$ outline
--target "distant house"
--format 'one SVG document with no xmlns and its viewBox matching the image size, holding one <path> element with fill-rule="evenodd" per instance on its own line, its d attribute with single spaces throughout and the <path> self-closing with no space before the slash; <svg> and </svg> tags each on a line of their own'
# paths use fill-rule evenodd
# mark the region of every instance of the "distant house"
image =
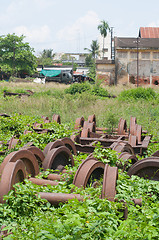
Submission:
<svg viewBox="0 0 159 240">
<path fill-rule="evenodd" d="M 115 55 L 118 79 L 118 82 L 122 74 L 128 74 L 128 82 L 143 84 L 154 84 L 158 85 L 159 83 L 159 37 L 158 33 L 159 33 L 158 28 L 140 28 L 139 33 L 139 37 L 137 38 L 123 38 L 115 37 Z M 158 38 L 154 38 L 157 37 L 158 35 Z"/>
</svg>

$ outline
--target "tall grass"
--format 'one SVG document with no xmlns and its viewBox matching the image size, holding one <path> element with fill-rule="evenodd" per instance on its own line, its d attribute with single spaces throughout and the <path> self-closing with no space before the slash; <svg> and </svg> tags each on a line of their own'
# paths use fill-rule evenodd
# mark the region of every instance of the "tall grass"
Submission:
<svg viewBox="0 0 159 240">
<path fill-rule="evenodd" d="M 134 89 L 134 87 L 126 86 L 117 86 L 105 87 L 109 93 L 117 96 L 117 98 L 110 98 L 101 99 L 97 96 L 92 95 L 87 91 L 80 94 L 71 95 L 69 94 L 65 94 L 65 90 L 68 86 L 60 84 L 52 83 L 41 85 L 33 83 L 0 83 L 0 113 L 4 112 L 11 115 L 15 113 L 20 113 L 28 115 L 34 115 L 40 117 L 43 115 L 47 116 L 51 119 L 53 113 L 60 114 L 62 122 L 65 123 L 75 122 L 76 118 L 83 116 L 87 120 L 88 116 L 95 113 L 97 120 L 97 125 L 103 127 L 107 127 L 108 120 L 110 116 L 114 115 L 117 123 L 121 117 L 127 120 L 128 125 L 129 127 L 130 116 L 136 116 L 138 124 L 141 124 L 143 127 L 151 132 L 154 132 L 154 125 L 156 130 L 155 132 L 156 136 L 159 131 L 159 112 L 158 101 L 159 103 L 158 92 L 159 92 L 158 87 L 154 88 L 154 92 L 157 94 L 155 99 L 152 98 L 148 100 L 142 99 L 137 99 L 139 100 L 129 98 L 121 100 L 118 96 L 122 94 L 123 90 Z M 4 89 L 8 89 L 10 91 L 17 92 L 15 91 L 30 89 L 35 93 L 29 97 L 10 97 L 4 98 L 3 93 Z"/>
</svg>

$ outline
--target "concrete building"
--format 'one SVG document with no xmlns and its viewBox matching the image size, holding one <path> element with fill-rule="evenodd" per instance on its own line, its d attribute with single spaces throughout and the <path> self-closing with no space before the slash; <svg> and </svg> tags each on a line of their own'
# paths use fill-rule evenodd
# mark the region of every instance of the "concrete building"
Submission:
<svg viewBox="0 0 159 240">
<path fill-rule="evenodd" d="M 126 72 L 128 75 L 128 82 L 130 82 L 138 84 L 154 84 L 158 85 L 159 83 L 159 38 L 120 38 L 116 37 L 115 40 L 115 54 L 116 70 L 118 78 L 118 81 Z"/>
</svg>

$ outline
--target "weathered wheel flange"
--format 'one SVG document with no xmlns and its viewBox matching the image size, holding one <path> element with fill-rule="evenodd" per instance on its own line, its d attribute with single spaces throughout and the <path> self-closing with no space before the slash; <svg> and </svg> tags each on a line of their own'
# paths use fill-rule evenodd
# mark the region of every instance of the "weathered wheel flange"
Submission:
<svg viewBox="0 0 159 240">
<path fill-rule="evenodd" d="M 94 132 L 95 134 L 96 130 L 96 126 L 95 122 L 92 122 L 84 121 L 83 129 L 88 129 L 91 131 L 89 132 Z"/>
<path fill-rule="evenodd" d="M 8 194 L 9 191 L 13 189 L 13 185 L 19 182 L 23 182 L 26 177 L 26 174 L 25 165 L 22 160 L 18 160 L 15 162 L 10 162 L 6 164 L 3 170 L 3 172 L 1 176 L 0 187 L 0 202 L 3 203 L 4 203 L 3 196 L 7 194 Z"/>
<path fill-rule="evenodd" d="M 15 139 L 17 138 L 12 137 L 9 142 L 8 150 L 9 149 L 11 149 L 15 147 L 16 145 L 21 143 L 20 139 Z"/>
<path fill-rule="evenodd" d="M 43 153 L 39 148 L 34 146 L 31 146 L 26 149 L 30 151 L 35 155 L 35 156 L 38 162 L 39 167 L 42 167 L 42 163 L 45 157 Z"/>
<path fill-rule="evenodd" d="M 88 128 L 84 128 L 81 133 L 81 138 L 86 138 L 90 137 L 90 129 Z"/>
<path fill-rule="evenodd" d="M 102 194 L 101 195 L 102 199 L 106 198 L 110 201 L 114 201 L 114 200 L 116 193 L 116 184 L 118 176 L 118 168 L 116 167 L 110 167 L 107 163 L 105 166 L 103 180 Z"/>
<path fill-rule="evenodd" d="M 159 150 L 156 151 L 156 152 L 152 154 L 152 157 L 159 157 Z"/>
<path fill-rule="evenodd" d="M 127 124 L 125 119 L 120 118 L 118 126 L 118 135 L 125 135 L 125 134 L 127 130 Z"/>
<path fill-rule="evenodd" d="M 4 167 L 10 162 L 15 162 L 20 159 L 23 161 L 26 167 L 26 170 L 29 175 L 30 173 L 32 177 L 33 177 L 39 173 L 39 168 L 37 160 L 33 153 L 30 151 L 25 149 L 21 149 L 21 150 L 13 152 L 7 155 L 0 166 L 0 174 L 2 174 Z"/>
<path fill-rule="evenodd" d="M 137 122 L 136 117 L 132 117 L 131 115 L 130 122 L 130 129 L 129 130 L 130 134 L 135 135 L 136 135 L 136 126 Z"/>
<path fill-rule="evenodd" d="M 136 156 L 131 154 L 127 152 L 123 152 L 119 155 L 119 159 L 122 159 L 124 162 L 124 166 L 123 167 L 124 171 L 125 169 L 129 170 L 127 169 L 131 167 L 128 167 L 129 160 L 130 160 L 132 164 L 136 163 L 138 160 Z"/>
<path fill-rule="evenodd" d="M 48 152 L 55 148 L 57 148 L 65 145 L 64 144 L 61 140 L 56 140 L 56 141 L 48 143 L 45 147 L 43 151 L 44 156 L 46 156 Z"/>
<path fill-rule="evenodd" d="M 75 122 L 75 126 L 74 129 L 78 129 L 82 127 L 83 127 L 84 123 L 84 117 L 80 117 L 82 118 L 77 118 Z"/>
<path fill-rule="evenodd" d="M 85 188 L 86 186 L 90 184 L 90 180 L 98 180 L 102 176 L 104 172 L 104 168 L 105 164 L 102 162 L 98 161 L 94 158 L 90 158 L 85 160 L 80 164 L 80 165 L 74 177 L 73 184 L 78 187 L 81 187 Z"/>
<path fill-rule="evenodd" d="M 52 121 L 54 121 L 60 124 L 61 124 L 61 120 L 60 115 L 56 114 L 53 114 L 52 119 Z"/>
<path fill-rule="evenodd" d="M 88 118 L 88 122 L 93 123 L 93 121 L 96 125 L 96 117 L 94 113 L 93 115 L 89 115 Z"/>
<path fill-rule="evenodd" d="M 128 143 L 133 147 L 135 147 L 137 144 L 137 136 L 130 134 L 129 135 Z"/>
<path fill-rule="evenodd" d="M 131 145 L 130 144 L 121 142 L 117 142 L 116 145 L 115 143 L 112 149 L 118 152 L 118 153 L 127 152 L 133 155 L 135 154 L 133 149 Z"/>
<path fill-rule="evenodd" d="M 44 170 L 49 169 L 54 169 L 52 170 L 58 169 L 58 167 L 59 165 L 64 166 L 69 165 L 74 166 L 74 162 L 73 157 L 70 151 L 67 147 L 63 146 L 57 148 L 55 148 L 48 152 L 44 160 L 42 165 Z"/>
<path fill-rule="evenodd" d="M 152 180 L 159 181 L 159 158 L 157 157 L 150 157 L 143 159 L 139 161 L 132 165 L 130 169 L 128 170 L 128 174 L 129 176 L 136 175 L 143 178 Z"/>
<path fill-rule="evenodd" d="M 70 150 L 72 154 L 76 155 L 77 153 L 76 148 L 74 143 L 70 138 L 66 137 L 64 138 L 61 139 L 61 140 L 68 149 Z"/>
<path fill-rule="evenodd" d="M 58 185 L 59 183 L 55 181 L 43 179 L 33 178 L 29 178 L 28 180 L 32 182 L 34 184 L 38 185 L 45 186 L 49 185 L 54 186 Z"/>
<path fill-rule="evenodd" d="M 136 125 L 136 135 L 138 144 L 141 144 L 142 128 L 142 126 L 137 124 Z"/>
</svg>

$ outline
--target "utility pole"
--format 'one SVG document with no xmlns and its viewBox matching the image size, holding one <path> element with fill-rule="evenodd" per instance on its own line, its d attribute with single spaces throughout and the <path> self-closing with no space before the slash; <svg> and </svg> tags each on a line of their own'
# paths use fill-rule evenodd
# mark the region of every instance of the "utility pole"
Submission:
<svg viewBox="0 0 159 240">
<path fill-rule="evenodd" d="M 137 88 L 139 85 L 139 48 L 138 50 L 139 46 L 138 47 L 139 44 L 139 40 L 137 36 Z"/>
</svg>

